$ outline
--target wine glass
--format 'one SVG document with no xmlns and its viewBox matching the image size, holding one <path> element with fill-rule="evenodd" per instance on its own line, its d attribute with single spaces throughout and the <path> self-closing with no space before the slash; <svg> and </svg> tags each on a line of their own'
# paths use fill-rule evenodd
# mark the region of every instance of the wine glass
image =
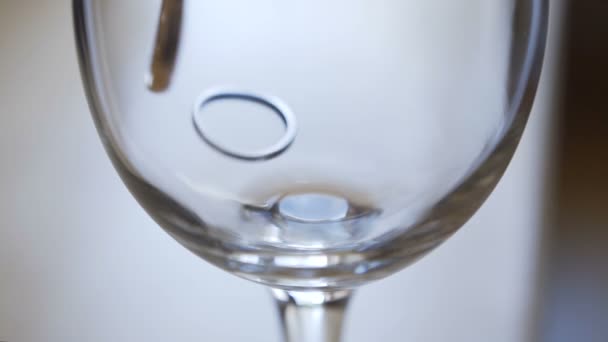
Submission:
<svg viewBox="0 0 608 342">
<path fill-rule="evenodd" d="M 339 341 L 343 311 L 354 288 L 401 270 L 442 243 L 471 217 L 496 185 L 513 154 L 526 123 L 540 72 L 546 34 L 548 1 L 544 0 L 378 0 L 319 0 L 297 1 L 261 0 L 131 0 L 73 0 L 73 13 L 81 70 L 88 99 L 98 131 L 116 169 L 136 199 L 164 230 L 194 254 L 233 274 L 269 286 L 278 304 L 286 341 Z"/>
</svg>

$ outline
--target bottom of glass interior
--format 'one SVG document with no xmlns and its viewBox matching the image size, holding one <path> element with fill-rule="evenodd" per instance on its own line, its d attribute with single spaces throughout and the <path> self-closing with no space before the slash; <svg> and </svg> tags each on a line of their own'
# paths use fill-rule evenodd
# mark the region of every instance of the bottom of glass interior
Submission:
<svg viewBox="0 0 608 342">
<path fill-rule="evenodd" d="M 416 222 L 405 229 L 392 231 L 370 240 L 358 240 L 356 235 L 365 233 L 365 221 L 373 218 L 377 213 L 373 208 L 357 204 L 335 194 L 314 192 L 299 192 L 277 196 L 269 206 L 264 208 L 242 207 L 243 215 L 274 220 L 285 228 L 282 234 L 288 234 L 292 245 L 250 245 L 229 235 L 223 235 L 207 225 L 194 214 L 162 192 L 133 174 L 113 155 L 113 160 L 124 181 L 140 203 L 162 228 L 185 247 L 205 260 L 233 274 L 271 287 L 288 290 L 317 290 L 328 291 L 353 288 L 374 280 L 386 277 L 412 263 L 442 243 L 467 221 L 479 207 L 494 187 L 509 161 L 515 146 L 511 143 L 502 145 L 463 183 L 431 208 Z M 334 241 L 344 241 L 352 238 L 353 244 L 341 244 L 339 248 L 323 248 Z M 312 225 L 315 229 L 297 229 L 298 225 Z M 299 244 L 306 248 L 294 248 L 293 243 Z"/>
</svg>

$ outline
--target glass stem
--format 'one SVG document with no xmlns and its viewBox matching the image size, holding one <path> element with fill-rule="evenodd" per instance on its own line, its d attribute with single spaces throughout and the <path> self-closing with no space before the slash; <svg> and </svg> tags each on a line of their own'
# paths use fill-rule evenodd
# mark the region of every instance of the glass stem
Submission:
<svg viewBox="0 0 608 342">
<path fill-rule="evenodd" d="M 278 307 L 284 338 L 284 342 L 340 342 L 342 329 L 342 324 L 345 310 L 352 292 L 347 290 L 328 292 L 310 291 L 304 292 L 288 291 L 273 289 L 272 292 Z"/>
</svg>

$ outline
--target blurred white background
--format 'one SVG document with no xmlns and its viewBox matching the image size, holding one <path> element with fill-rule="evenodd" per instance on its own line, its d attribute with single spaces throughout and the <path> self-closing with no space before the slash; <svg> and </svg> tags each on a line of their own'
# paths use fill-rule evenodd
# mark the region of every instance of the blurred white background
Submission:
<svg viewBox="0 0 608 342">
<path fill-rule="evenodd" d="M 119 180 L 103 150 L 89 114 L 79 76 L 72 31 L 70 1 L 1 0 L 0 5 L 0 342 L 142 341 L 279 341 L 279 329 L 272 302 L 265 288 L 236 278 L 207 264 L 181 247 L 149 219 Z M 478 214 L 442 247 L 405 271 L 359 290 L 347 315 L 345 341 L 481 341 L 508 342 L 533 340 L 537 310 L 535 296 L 546 193 L 552 152 L 553 103 L 558 40 L 554 34 L 549 47 L 547 63 L 535 108 L 521 145 L 502 182 Z M 552 1 L 554 16 L 552 31 L 559 34 L 560 1 Z"/>
</svg>

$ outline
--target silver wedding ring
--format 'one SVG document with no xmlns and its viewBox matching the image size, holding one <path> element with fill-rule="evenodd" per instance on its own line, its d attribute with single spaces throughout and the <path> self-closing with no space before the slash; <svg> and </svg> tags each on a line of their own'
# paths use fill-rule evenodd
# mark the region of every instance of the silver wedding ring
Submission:
<svg viewBox="0 0 608 342">
<path fill-rule="evenodd" d="M 288 105 L 278 98 L 245 91 L 239 91 L 227 89 L 217 89 L 202 93 L 194 104 L 192 117 L 194 125 L 199 136 L 211 147 L 217 151 L 227 156 L 243 160 L 254 161 L 268 160 L 278 156 L 288 149 L 296 137 L 297 127 L 295 117 Z M 213 102 L 226 99 L 249 101 L 264 106 L 271 110 L 279 116 L 285 127 L 284 133 L 280 139 L 270 146 L 260 149 L 252 151 L 239 151 L 231 149 L 216 142 L 209 138 L 205 133 L 203 116 L 201 113 L 203 108 L 207 105 Z"/>
</svg>

